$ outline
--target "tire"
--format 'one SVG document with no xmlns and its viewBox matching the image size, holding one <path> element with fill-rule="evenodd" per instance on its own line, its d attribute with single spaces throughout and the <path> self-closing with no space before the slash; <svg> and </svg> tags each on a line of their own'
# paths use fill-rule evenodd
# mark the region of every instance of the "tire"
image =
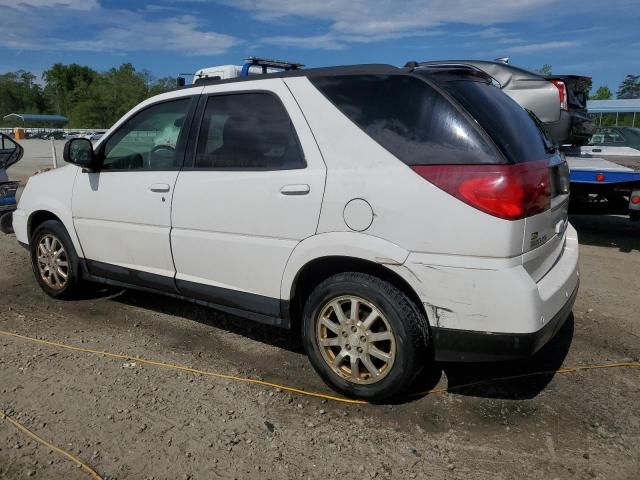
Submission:
<svg viewBox="0 0 640 480">
<path fill-rule="evenodd" d="M 373 402 L 381 402 L 401 396 L 409 387 L 428 361 L 429 328 L 427 320 L 415 304 L 407 295 L 390 283 L 372 275 L 361 273 L 347 272 L 334 275 L 323 281 L 314 289 L 306 302 L 303 312 L 303 344 L 312 365 L 324 381 L 335 390 L 348 397 L 362 399 Z M 340 323 L 340 310 L 343 316 Z"/>
<path fill-rule="evenodd" d="M 31 263 L 34 274 L 38 283 L 44 292 L 53 298 L 62 299 L 72 299 L 78 297 L 82 291 L 84 283 L 81 277 L 80 262 L 72 242 L 63 224 L 56 220 L 47 220 L 38 226 L 33 233 L 30 240 Z M 47 243 L 52 247 L 47 250 Z M 39 260 L 39 253 L 44 255 Z M 66 280 L 62 275 L 66 273 Z M 58 253 L 62 247 L 62 253 Z"/>
</svg>

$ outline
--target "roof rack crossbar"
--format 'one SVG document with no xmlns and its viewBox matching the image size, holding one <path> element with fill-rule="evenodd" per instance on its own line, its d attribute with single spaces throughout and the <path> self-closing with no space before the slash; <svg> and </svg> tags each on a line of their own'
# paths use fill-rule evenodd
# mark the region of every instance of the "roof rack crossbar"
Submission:
<svg viewBox="0 0 640 480">
<path fill-rule="evenodd" d="M 252 56 L 247 57 L 241 71 L 240 76 L 244 77 L 249 75 L 249 70 L 251 66 L 258 66 L 262 67 L 262 73 L 264 74 L 268 73 L 268 68 L 274 68 L 281 69 L 285 71 L 302 69 L 305 65 L 298 62 L 292 62 L 281 60 L 271 59 Z"/>
</svg>

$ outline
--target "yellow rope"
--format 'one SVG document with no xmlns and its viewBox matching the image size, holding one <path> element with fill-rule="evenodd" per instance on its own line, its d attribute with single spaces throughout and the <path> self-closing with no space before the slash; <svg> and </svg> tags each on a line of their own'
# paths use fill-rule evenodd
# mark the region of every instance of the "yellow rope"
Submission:
<svg viewBox="0 0 640 480">
<path fill-rule="evenodd" d="M 0 331 L 0 336 L 5 336 L 17 338 L 33 342 L 65 349 L 120 359 L 134 361 L 155 366 L 189 372 L 206 376 L 276 388 L 294 393 L 343 403 L 360 405 L 369 403 L 362 400 L 356 400 L 319 393 L 260 380 L 197 369 L 185 366 L 147 359 L 140 357 L 90 349 L 35 338 L 5 331 Z M 425 392 L 416 394 L 416 396 L 439 393 L 443 393 L 464 388 L 485 384 L 534 376 L 554 374 L 574 373 L 583 370 L 629 367 L 640 367 L 640 362 L 620 362 L 616 363 L 588 365 L 561 368 L 556 370 L 541 371 L 503 377 L 492 378 L 464 384 L 445 387 L 438 387 Z"/>
<path fill-rule="evenodd" d="M 0 331 L 0 336 L 11 337 L 73 351 L 88 353 L 119 359 L 136 361 L 145 364 L 229 380 L 260 385 L 308 396 L 330 400 L 343 403 L 361 405 L 369 403 L 361 400 L 356 400 L 308 391 L 302 389 L 254 379 L 201 370 L 185 366 L 172 364 L 164 362 L 151 360 L 140 357 L 78 347 L 4 331 Z M 584 365 L 553 370 L 534 372 L 504 377 L 493 378 L 465 384 L 445 387 L 438 387 L 415 395 L 417 396 L 446 392 L 479 385 L 534 376 L 562 373 L 573 373 L 584 370 L 630 367 L 640 367 L 640 362 L 617 362 L 619 363 Z M 64 456 L 80 466 L 96 480 L 104 480 L 94 470 L 69 453 L 53 445 L 35 434 L 0 410 L 1 418 L 8 421 L 28 436 Z"/>
<path fill-rule="evenodd" d="M 72 346 L 60 343 L 43 340 L 10 332 L 0 331 L 0 335 L 12 337 L 69 350 L 76 351 L 143 363 L 160 367 L 172 369 L 218 378 L 229 380 L 260 385 L 279 389 L 303 395 L 325 399 L 350 404 L 366 404 L 367 402 L 360 400 L 356 400 L 303 390 L 302 389 L 259 380 L 197 369 L 185 366 L 172 364 L 164 362 L 151 360 L 140 357 L 120 354 Z"/>
<path fill-rule="evenodd" d="M 78 465 L 96 480 L 103 480 L 103 478 L 94 470 L 79 459 L 68 452 L 57 447 L 33 432 L 15 420 L 10 417 L 4 412 L 0 410 L 0 418 L 9 422 L 16 428 L 28 436 L 41 444 L 58 453 Z"/>
</svg>

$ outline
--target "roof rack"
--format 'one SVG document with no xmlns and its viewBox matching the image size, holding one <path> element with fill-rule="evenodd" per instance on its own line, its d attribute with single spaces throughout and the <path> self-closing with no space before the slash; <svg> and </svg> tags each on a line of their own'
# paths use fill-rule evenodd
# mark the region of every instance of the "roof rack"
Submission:
<svg viewBox="0 0 640 480">
<path fill-rule="evenodd" d="M 268 68 L 274 68 L 281 69 L 285 71 L 302 69 L 305 65 L 298 62 L 294 62 L 250 56 L 245 58 L 245 62 L 242 68 L 240 75 L 242 77 L 249 75 L 249 70 L 251 66 L 258 66 L 262 67 L 262 73 L 264 74 L 268 73 Z"/>
</svg>

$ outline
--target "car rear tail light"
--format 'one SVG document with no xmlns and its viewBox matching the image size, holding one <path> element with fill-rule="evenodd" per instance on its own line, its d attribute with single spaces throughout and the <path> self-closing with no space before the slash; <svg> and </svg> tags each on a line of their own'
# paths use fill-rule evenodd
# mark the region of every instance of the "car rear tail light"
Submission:
<svg viewBox="0 0 640 480">
<path fill-rule="evenodd" d="M 559 93 L 561 110 L 568 111 L 567 91 L 566 86 L 564 82 L 559 80 L 550 80 L 557 88 Z"/>
<path fill-rule="evenodd" d="M 605 174 L 600 172 L 598 173 L 596 173 L 595 178 L 597 182 L 601 182 L 605 181 Z"/>
<path fill-rule="evenodd" d="M 411 166 L 414 171 L 439 188 L 471 206 L 491 215 L 508 220 L 516 220 L 540 213 L 550 208 L 551 197 L 549 168 L 546 160 L 508 165 L 435 165 Z"/>
<path fill-rule="evenodd" d="M 640 196 L 636 195 L 635 195 L 631 197 L 631 203 L 635 205 L 636 205 L 640 204 Z"/>
</svg>

